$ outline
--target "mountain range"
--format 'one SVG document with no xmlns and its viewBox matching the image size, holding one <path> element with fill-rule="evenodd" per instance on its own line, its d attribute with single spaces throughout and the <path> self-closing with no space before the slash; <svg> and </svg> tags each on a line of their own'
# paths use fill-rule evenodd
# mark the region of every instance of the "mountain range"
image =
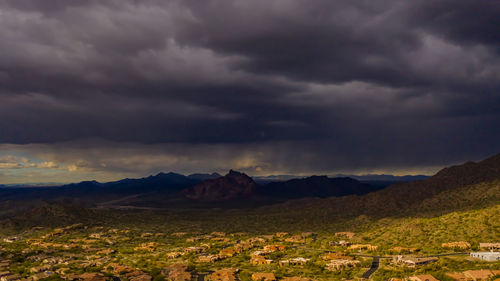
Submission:
<svg viewBox="0 0 500 281">
<path fill-rule="evenodd" d="M 381 225 L 385 218 L 439 216 L 458 211 L 480 210 L 500 205 L 500 154 L 476 163 L 472 162 L 445 168 L 432 177 L 408 182 L 399 182 L 386 187 L 373 185 L 347 177 L 330 178 L 325 176 L 314 176 L 268 183 L 258 183 L 243 173 L 232 171 L 223 176 L 216 174 L 198 174 L 186 176 L 174 173 L 163 173 L 139 179 L 127 179 L 105 183 L 90 181 L 56 187 L 22 188 L 0 188 L 0 227 L 14 226 L 55 225 L 63 223 L 87 221 L 104 223 L 128 220 L 147 220 L 162 224 L 166 221 L 186 226 L 214 225 L 218 228 L 245 217 L 244 228 L 279 228 L 289 225 L 300 227 L 323 229 L 328 225 L 341 228 L 360 227 L 370 221 L 381 219 Z"/>
<path fill-rule="evenodd" d="M 168 210 L 192 208 L 258 208 L 268 212 L 292 214 L 297 211 L 302 215 L 309 212 L 314 216 L 347 217 L 354 217 L 364 214 L 386 216 L 432 211 L 444 212 L 451 210 L 494 203 L 500 200 L 497 183 L 500 179 L 500 154 L 478 162 L 468 162 L 464 164 L 445 168 L 432 177 L 406 182 L 398 182 L 386 187 L 371 184 L 348 177 L 340 177 L 314 176 L 267 183 L 258 182 L 243 173 L 232 171 L 223 176 L 219 174 L 195 174 L 186 176 L 174 173 L 160 173 L 156 175 L 138 179 L 126 179 L 105 183 L 90 181 L 56 187 L 16 188 L 0 188 L 0 215 L 10 214 L 15 210 L 20 210 L 35 206 L 41 202 L 63 202 L 88 208 L 113 209 L 157 209 Z"/>
<path fill-rule="evenodd" d="M 212 202 L 218 202 L 232 200 L 251 200 L 276 202 L 294 198 L 341 196 L 353 194 L 362 194 L 377 190 L 382 187 L 359 182 L 354 179 L 345 177 L 341 178 L 329 178 L 325 176 L 314 176 L 283 181 L 261 182 L 257 183 L 254 179 L 243 173 L 231 170 L 227 175 L 223 176 L 217 173 L 207 174 L 193 174 L 186 176 L 175 173 L 161 173 L 138 179 L 124 179 L 112 182 L 102 183 L 95 181 L 89 181 L 52 187 L 20 187 L 0 188 L 0 201 L 13 200 L 74 200 L 89 205 L 100 204 L 110 201 L 117 203 L 130 205 L 162 207 L 187 201 Z"/>
</svg>

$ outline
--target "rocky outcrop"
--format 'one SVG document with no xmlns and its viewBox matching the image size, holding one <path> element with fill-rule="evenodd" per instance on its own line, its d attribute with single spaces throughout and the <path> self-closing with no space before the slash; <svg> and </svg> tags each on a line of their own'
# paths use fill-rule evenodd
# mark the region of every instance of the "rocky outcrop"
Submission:
<svg viewBox="0 0 500 281">
<path fill-rule="evenodd" d="M 245 174 L 231 170 L 227 175 L 214 179 L 206 180 L 184 191 L 186 197 L 193 200 L 214 201 L 221 201 L 225 200 L 249 197 L 255 193 L 258 187 L 258 186 L 250 177 Z"/>
</svg>

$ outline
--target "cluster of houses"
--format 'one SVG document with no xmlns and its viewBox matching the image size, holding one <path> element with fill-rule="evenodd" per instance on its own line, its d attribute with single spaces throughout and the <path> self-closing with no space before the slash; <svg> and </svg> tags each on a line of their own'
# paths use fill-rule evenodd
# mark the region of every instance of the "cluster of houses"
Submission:
<svg viewBox="0 0 500 281">
<path fill-rule="evenodd" d="M 19 279 L 19 275 L 16 274 L 9 271 L 10 261 L 8 260 L 4 260 L 0 262 L 0 281 L 10 281 L 17 280 Z"/>
<path fill-rule="evenodd" d="M 311 261 L 310 260 L 309 258 L 297 257 L 299 258 L 292 258 L 279 261 L 279 266 L 291 266 L 289 265 L 296 266 L 302 266 Z"/>
<path fill-rule="evenodd" d="M 274 264 L 280 267 L 298 267 L 313 263 L 311 256 L 302 257 L 291 254 L 287 255 L 276 253 L 296 248 L 306 249 L 307 245 L 298 245 L 293 243 L 304 243 L 308 241 L 316 241 L 316 234 L 309 232 L 294 234 L 286 232 L 278 232 L 273 235 L 265 235 L 247 238 L 248 234 L 227 234 L 223 232 L 214 232 L 205 235 L 181 232 L 171 234 L 176 242 L 183 241 L 189 244 L 183 247 L 171 248 L 167 247 L 169 239 L 166 234 L 149 232 L 135 234 L 136 239 L 132 240 L 128 230 L 110 229 L 106 231 L 102 228 L 96 227 L 89 229 L 80 223 L 66 227 L 55 229 L 37 239 L 28 239 L 24 241 L 28 247 L 22 253 L 30 253 L 28 260 L 35 265 L 28 269 L 29 277 L 22 280 L 27 281 L 36 281 L 56 275 L 66 280 L 85 281 L 102 281 L 109 280 L 109 276 L 118 276 L 130 281 L 150 281 L 154 277 L 138 268 L 125 265 L 120 263 L 135 264 L 129 260 L 116 259 L 122 252 L 116 253 L 116 243 L 130 241 L 131 258 L 159 256 L 162 260 L 162 275 L 169 281 L 189 281 L 197 278 L 196 273 L 190 270 L 184 262 L 188 260 L 200 263 L 212 263 L 233 257 L 244 252 L 249 253 L 250 257 L 249 263 L 257 269 L 271 268 L 258 266 Z M 377 251 L 379 246 L 368 244 L 353 244 L 354 232 L 336 232 L 335 236 L 344 240 L 327 242 L 330 247 L 343 247 L 342 252 L 332 252 L 325 251 L 319 264 L 329 271 L 337 272 L 361 266 L 360 261 L 343 253 L 352 253 L 356 251 Z M 393 264 L 412 268 L 437 261 L 438 257 L 424 257 L 411 255 L 421 250 L 417 248 L 401 247 L 392 247 L 389 252 L 396 254 L 392 260 Z M 480 243 L 480 247 L 485 251 L 469 253 L 471 258 L 494 262 L 500 260 L 500 253 L 495 251 L 500 249 L 500 243 Z M 480 277 L 499 275 L 494 271 L 466 271 L 458 273 L 449 273 L 448 277 L 458 281 L 486 281 Z M 238 269 L 226 268 L 207 273 L 204 280 L 227 281 L 238 280 Z M 20 276 L 9 271 L 11 265 L 9 261 L 0 261 L 0 281 L 8 281 L 21 280 Z M 269 281 L 278 280 L 272 272 L 256 272 L 250 277 L 255 281 Z M 471 245 L 465 241 L 442 243 L 442 248 L 459 249 L 470 249 Z M 6 247 L 17 247 L 18 243 L 10 244 L 24 240 L 19 236 L 12 236 L 3 239 Z M 406 279 L 410 281 L 437 281 L 432 275 L 416 275 Z M 302 277 L 287 277 L 279 279 L 286 281 L 312 281 Z M 80 272 L 89 267 L 102 268 L 101 272 L 74 273 Z M 77 235 L 72 237 L 62 236 L 74 230 Z M 57 257 L 39 253 L 58 253 Z M 277 259 L 276 263 L 272 258 Z"/>
<path fill-rule="evenodd" d="M 252 280 L 255 281 L 275 281 L 277 280 L 276 276 L 272 273 L 256 273 L 252 274 Z M 312 279 L 303 277 L 299 277 L 295 276 L 297 277 L 286 277 L 279 280 L 286 281 L 312 281 Z"/>
<path fill-rule="evenodd" d="M 278 251 L 284 251 L 287 247 L 283 245 L 267 245 L 261 250 L 255 251 L 250 254 L 251 258 L 250 261 L 252 265 L 272 264 L 273 260 L 266 257 L 269 254 Z"/>
<path fill-rule="evenodd" d="M 356 267 L 360 265 L 360 262 L 356 260 L 340 259 L 333 259 L 335 260 L 330 260 L 326 265 L 326 269 L 330 271 L 339 271 L 345 269 L 345 268 Z"/>
</svg>

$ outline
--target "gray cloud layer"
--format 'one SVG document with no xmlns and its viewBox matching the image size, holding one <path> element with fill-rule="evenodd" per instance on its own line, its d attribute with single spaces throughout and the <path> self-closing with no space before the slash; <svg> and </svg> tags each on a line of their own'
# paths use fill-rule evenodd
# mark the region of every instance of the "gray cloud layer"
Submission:
<svg viewBox="0 0 500 281">
<path fill-rule="evenodd" d="M 213 169 L 221 167 L 219 161 L 233 163 L 241 151 L 257 153 L 265 150 L 263 173 L 275 171 L 306 172 L 374 167 L 413 166 L 428 166 L 483 157 L 500 151 L 500 32 L 500 3 L 496 1 L 292 1 L 194 0 L 174 1 L 48 1 L 4 0 L 0 5 L 0 142 L 17 144 L 44 143 L 57 149 L 61 142 L 73 142 L 85 139 L 99 139 L 95 144 L 103 156 L 108 150 L 100 142 L 128 143 L 137 154 L 148 154 L 147 143 L 156 149 L 179 146 L 190 159 L 176 165 L 197 167 L 191 159 L 204 159 L 206 168 L 210 170 L 210 144 L 235 153 L 220 153 Z"/>
</svg>

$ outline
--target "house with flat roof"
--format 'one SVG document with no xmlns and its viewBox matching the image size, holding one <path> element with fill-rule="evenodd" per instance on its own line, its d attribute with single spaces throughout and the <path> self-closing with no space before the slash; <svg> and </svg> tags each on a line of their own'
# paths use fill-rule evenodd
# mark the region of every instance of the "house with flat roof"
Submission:
<svg viewBox="0 0 500 281">
<path fill-rule="evenodd" d="M 496 250 L 500 250 L 500 243 L 479 243 L 479 248 L 485 249 Z"/>
<path fill-rule="evenodd" d="M 418 275 L 409 277 L 408 280 L 413 281 L 440 281 L 433 276 L 428 274 L 421 274 L 423 275 Z"/>
<path fill-rule="evenodd" d="M 279 261 L 279 266 L 290 266 L 288 265 L 300 266 L 304 265 L 310 261 L 310 259 L 301 257 L 297 258 L 293 258 Z"/>
<path fill-rule="evenodd" d="M 460 249 L 469 249 L 471 246 L 471 244 L 465 241 L 456 241 L 458 242 L 453 242 L 443 243 L 442 242 L 441 247 L 445 248 Z"/>
<path fill-rule="evenodd" d="M 435 257 L 420 257 L 410 256 L 398 255 L 393 258 L 393 263 L 407 266 L 412 267 L 413 267 L 426 264 L 437 261 L 439 259 Z"/>
<path fill-rule="evenodd" d="M 489 270 L 467 270 L 469 271 L 464 271 L 463 274 L 469 278 L 474 281 L 484 281 L 488 280 L 496 274 Z"/>
<path fill-rule="evenodd" d="M 252 274 L 252 280 L 255 281 L 275 281 L 277 280 L 274 274 L 275 273 L 256 273 Z"/>
<path fill-rule="evenodd" d="M 470 255 L 471 257 L 481 259 L 481 260 L 493 262 L 494 261 L 500 261 L 500 252 L 474 252 L 470 253 Z"/>
<path fill-rule="evenodd" d="M 355 260 L 335 259 L 337 260 L 330 260 L 330 262 L 326 264 L 326 269 L 330 271 L 337 271 L 347 268 L 357 267 L 360 263 L 359 261 Z"/>
</svg>

